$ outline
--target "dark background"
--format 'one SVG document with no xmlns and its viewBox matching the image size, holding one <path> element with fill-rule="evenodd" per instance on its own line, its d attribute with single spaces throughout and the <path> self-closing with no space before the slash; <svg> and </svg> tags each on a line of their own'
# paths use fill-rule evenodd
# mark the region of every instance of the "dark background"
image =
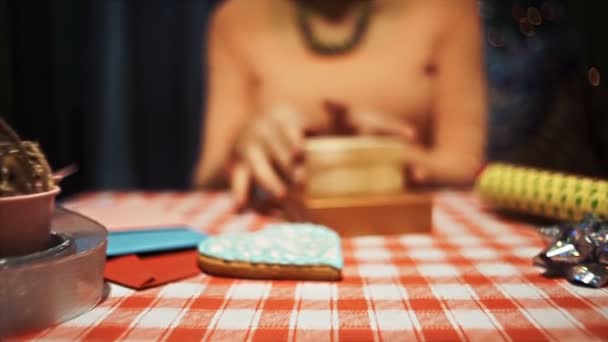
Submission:
<svg viewBox="0 0 608 342">
<path fill-rule="evenodd" d="M 24 138 L 40 141 L 54 169 L 76 162 L 81 170 L 62 184 L 64 195 L 91 189 L 181 189 L 189 187 L 190 175 L 199 146 L 204 98 L 206 29 L 210 13 L 219 1 L 203 0 L 0 0 L 0 111 Z M 602 177 L 608 177 L 608 110 L 606 85 L 608 81 L 607 6 L 604 1 L 547 0 L 543 1 L 487 0 L 479 2 L 485 32 L 486 62 L 491 104 L 488 158 Z M 596 87 L 589 82 L 588 72 L 592 67 L 605 72 L 605 78 Z"/>
</svg>

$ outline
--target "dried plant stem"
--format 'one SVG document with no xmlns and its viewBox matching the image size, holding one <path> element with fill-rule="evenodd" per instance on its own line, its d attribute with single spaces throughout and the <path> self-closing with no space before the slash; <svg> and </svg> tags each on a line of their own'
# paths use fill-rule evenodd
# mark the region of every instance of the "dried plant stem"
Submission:
<svg viewBox="0 0 608 342">
<path fill-rule="evenodd" d="M 22 141 L 15 131 L 0 117 L 0 196 L 11 196 L 21 194 L 28 194 L 42 192 L 50 190 L 55 186 L 49 164 L 37 143 L 28 141 Z"/>
</svg>

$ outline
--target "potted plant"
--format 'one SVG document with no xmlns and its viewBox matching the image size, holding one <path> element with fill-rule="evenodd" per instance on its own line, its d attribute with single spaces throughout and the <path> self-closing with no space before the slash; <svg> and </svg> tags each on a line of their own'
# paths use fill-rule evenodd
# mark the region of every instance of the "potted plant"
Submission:
<svg viewBox="0 0 608 342">
<path fill-rule="evenodd" d="M 55 205 L 55 199 L 60 189 L 45 156 L 36 142 L 28 141 L 22 141 L 14 130 L 0 117 L 0 258 L 19 256 L 42 251 L 50 247 L 50 238 L 51 222 Z"/>
</svg>

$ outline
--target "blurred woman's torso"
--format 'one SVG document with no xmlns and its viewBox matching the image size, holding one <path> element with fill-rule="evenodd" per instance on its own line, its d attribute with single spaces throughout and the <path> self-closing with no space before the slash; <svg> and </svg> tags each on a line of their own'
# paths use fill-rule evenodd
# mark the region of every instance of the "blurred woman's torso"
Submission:
<svg viewBox="0 0 608 342">
<path fill-rule="evenodd" d="M 446 16 L 441 10 L 440 0 L 375 0 L 371 19 L 362 40 L 354 49 L 344 54 L 333 56 L 319 55 L 309 49 L 303 39 L 296 22 L 296 9 L 292 2 L 287 0 L 230 0 L 219 10 L 226 12 L 221 14 L 234 18 L 233 25 L 239 26 L 232 37 L 234 46 L 251 76 L 253 96 L 256 102 L 252 112 L 262 113 L 271 110 L 273 106 L 287 104 L 302 112 L 321 111 L 323 100 L 330 100 L 344 104 L 352 110 L 369 111 L 400 117 L 415 125 L 422 132 L 427 131 L 433 108 L 434 75 L 441 71 L 436 68 L 435 61 Z"/>
</svg>

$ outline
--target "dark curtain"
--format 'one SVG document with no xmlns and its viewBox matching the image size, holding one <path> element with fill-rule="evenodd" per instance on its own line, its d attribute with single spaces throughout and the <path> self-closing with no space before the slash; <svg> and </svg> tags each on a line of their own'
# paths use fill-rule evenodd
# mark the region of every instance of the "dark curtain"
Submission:
<svg viewBox="0 0 608 342">
<path fill-rule="evenodd" d="M 608 177 L 608 46 L 607 42 L 608 24 L 608 2 L 601 0 L 578 1 L 570 0 L 570 5 L 573 9 L 574 27 L 578 27 L 577 36 L 582 54 L 583 69 L 586 73 L 582 81 L 584 89 L 583 106 L 578 109 L 590 116 L 590 137 L 594 151 L 599 155 L 602 171 L 601 176 Z M 591 85 L 593 76 L 590 72 L 593 67 L 597 72 L 597 85 Z M 586 2 L 586 6 L 581 4 Z"/>
<path fill-rule="evenodd" d="M 490 119 L 489 154 L 490 159 L 598 177 L 608 177 L 608 140 L 605 133 L 608 129 L 608 93 L 605 79 L 597 84 L 589 80 L 589 70 L 593 68 L 608 75 L 608 47 L 603 42 L 606 29 L 608 2 L 597 0 L 582 1 L 568 0 L 536 0 L 492 1 L 481 1 L 481 6 L 486 32 L 487 69 L 491 107 Z"/>
<path fill-rule="evenodd" d="M 206 0 L 45 0 L 0 0 L 0 110 L 26 139 L 40 140 L 54 169 L 76 162 L 82 170 L 62 184 L 64 194 L 93 189 L 145 189 L 184 188 L 188 186 L 200 139 L 205 73 L 205 34 L 210 13 L 218 1 Z M 608 91 L 608 46 L 605 42 L 607 2 L 598 0 L 483 0 L 478 3 L 485 30 L 485 46 L 491 106 L 488 156 L 492 159 L 600 176 L 608 177 Z M 533 9 L 540 13 L 542 22 L 531 26 L 520 22 Z M 604 76 L 598 84 L 591 84 L 587 73 L 593 66 Z"/>
<path fill-rule="evenodd" d="M 92 189 L 118 189 L 139 188 L 143 189 L 184 188 L 189 185 L 191 171 L 198 148 L 204 88 L 204 43 L 208 16 L 216 1 L 186 0 L 58 0 L 54 1 L 12 0 L 0 2 L 1 68 L 11 73 L 2 73 L 2 111 L 24 138 L 40 141 L 54 169 L 73 163 L 77 163 L 81 170 L 62 184 L 63 194 Z"/>
</svg>

